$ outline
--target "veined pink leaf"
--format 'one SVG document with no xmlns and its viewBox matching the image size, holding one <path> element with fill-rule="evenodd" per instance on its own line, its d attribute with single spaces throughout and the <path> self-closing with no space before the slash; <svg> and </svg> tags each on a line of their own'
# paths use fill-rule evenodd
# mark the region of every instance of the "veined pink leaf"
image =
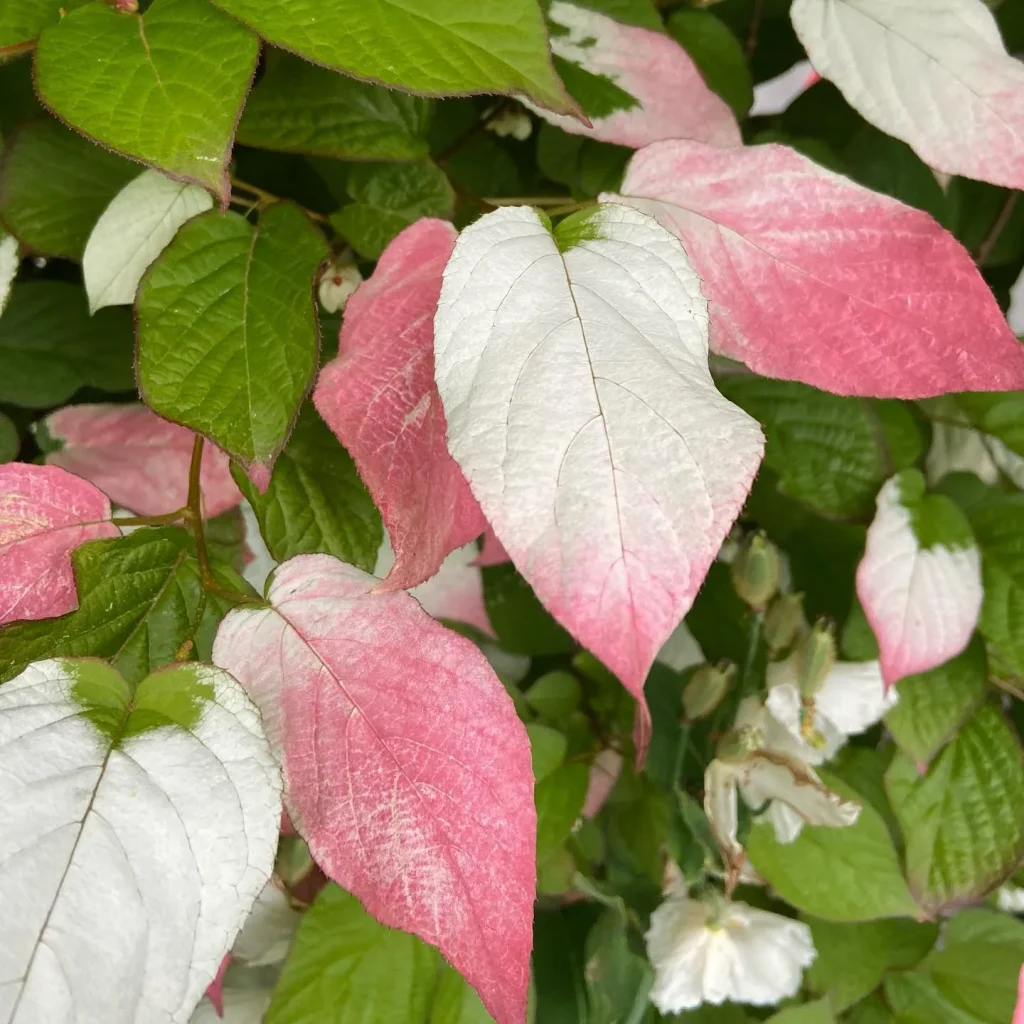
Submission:
<svg viewBox="0 0 1024 1024">
<path fill-rule="evenodd" d="M 42 619 L 63 615 L 77 608 L 78 602 L 70 552 L 86 541 L 119 536 L 119 531 L 110 520 L 111 508 L 108 497 L 91 484 L 56 467 L 12 463 L 0 466 L 0 625 L 16 620 Z"/>
<path fill-rule="evenodd" d="M 955 504 L 944 495 L 926 495 L 923 476 L 916 470 L 906 470 L 888 481 L 878 494 L 876 515 L 868 531 L 865 553 L 856 573 L 857 594 L 879 643 L 883 679 L 888 687 L 907 675 L 929 671 L 961 653 L 968 644 L 979 619 L 983 596 L 980 554 L 967 521 Z"/>
<path fill-rule="evenodd" d="M 50 415 L 42 424 L 50 437 L 63 443 L 63 447 L 47 456 L 47 462 L 80 476 L 102 489 L 112 501 L 140 515 L 157 515 L 181 508 L 187 501 L 189 467 L 195 434 L 184 427 L 166 421 L 142 405 L 71 405 Z M 231 476 L 228 456 L 209 443 L 204 453 L 201 478 L 205 515 L 213 517 L 238 505 L 242 497 Z"/>
<path fill-rule="evenodd" d="M 376 593 L 378 579 L 326 555 L 303 555 L 279 566 L 268 593 L 269 608 L 233 610 L 222 623 L 214 647 L 213 660 L 241 681 L 262 712 L 265 730 L 284 767 L 286 808 L 319 865 L 384 924 L 411 932 L 436 946 L 476 989 L 498 1024 L 522 1024 L 525 1020 L 535 887 L 535 818 L 530 744 L 509 697 L 476 645 L 435 623 L 406 592 Z"/>
<path fill-rule="evenodd" d="M 909 144 L 926 164 L 949 174 L 957 174 L 1018 189 L 1024 188 L 1024 65 L 1006 51 L 995 17 L 982 0 L 795 0 L 791 8 L 792 23 L 817 72 L 835 83 L 849 103 L 872 124 Z"/>
<path fill-rule="evenodd" d="M 476 565 L 482 567 L 504 564 L 510 561 L 510 557 L 493 530 L 488 526 L 483 536 L 483 545 L 474 563 Z"/>
<path fill-rule="evenodd" d="M 1024 352 L 966 250 L 931 217 L 822 168 L 790 148 L 773 144 L 726 151 L 690 141 L 656 143 L 635 155 L 626 171 L 622 197 L 605 196 L 651 213 L 682 239 L 710 303 L 712 348 L 766 376 L 800 381 L 839 394 L 917 398 L 949 392 L 1024 388 Z"/>
<path fill-rule="evenodd" d="M 687 611 L 745 499 L 761 457 L 763 442 L 758 425 L 716 391 L 707 365 L 707 307 L 682 245 L 653 219 L 623 205 L 602 204 L 562 221 L 553 235 L 534 209 L 513 206 L 489 214 L 463 230 L 447 268 L 435 322 L 437 381 L 448 419 L 448 444 L 495 531 L 517 567 L 550 613 L 611 669 L 638 701 L 637 750 L 642 760 L 650 721 L 642 689 L 655 655 Z"/>
<path fill-rule="evenodd" d="M 466 482 L 445 445 L 446 423 L 434 380 L 433 351 L 433 316 L 441 286 L 441 275 L 458 236 L 449 222 L 424 218 L 400 233 L 385 250 L 371 278 L 360 286 L 348 303 L 340 338 L 339 356 L 322 369 L 313 398 L 318 410 L 353 459 L 382 516 L 396 557 L 382 589 L 406 589 L 434 576 L 448 553 L 480 535 L 487 526 Z"/>
<path fill-rule="evenodd" d="M 738 146 L 742 142 L 738 125 L 728 104 L 709 89 L 690 55 L 669 36 L 646 29 L 625 25 L 596 12 L 558 0 L 549 7 L 549 19 L 566 32 L 551 34 L 552 53 L 583 68 L 587 72 L 610 79 L 615 85 L 636 100 L 635 106 L 616 110 L 606 116 L 592 116 L 589 128 L 578 119 L 526 104 L 539 115 L 567 132 L 635 148 L 664 139 L 695 139 L 721 146 Z"/>
</svg>

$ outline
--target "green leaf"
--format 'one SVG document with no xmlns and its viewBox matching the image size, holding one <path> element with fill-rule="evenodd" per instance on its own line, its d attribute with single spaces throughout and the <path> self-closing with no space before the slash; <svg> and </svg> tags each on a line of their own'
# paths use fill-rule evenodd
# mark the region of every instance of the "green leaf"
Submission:
<svg viewBox="0 0 1024 1024">
<path fill-rule="evenodd" d="M 876 993 L 863 1000 L 854 1007 L 846 1019 L 848 1024 L 895 1024 L 895 1018 L 880 993 Z"/>
<path fill-rule="evenodd" d="M 560 670 L 547 673 L 536 680 L 525 694 L 526 703 L 542 718 L 554 721 L 566 718 L 580 705 L 581 689 L 578 679 L 570 672 Z"/>
<path fill-rule="evenodd" d="M 930 671 L 901 679 L 898 686 L 899 703 L 884 716 L 886 725 L 899 747 L 910 760 L 920 767 L 925 767 L 959 729 L 980 702 L 986 689 L 988 672 L 984 645 L 976 635 L 961 655 Z"/>
<path fill-rule="evenodd" d="M 583 975 L 583 952 L 585 939 L 598 913 L 592 904 L 579 903 L 554 911 L 540 911 L 535 915 L 533 968 L 538 1000 L 537 1024 L 587 1024 L 587 1009 L 585 985 Z"/>
<path fill-rule="evenodd" d="M 320 1024 L 325 1021 L 398 1021 L 414 1024 L 427 1021 L 441 962 L 437 952 L 410 934 L 382 926 L 366 913 L 357 899 L 331 883 L 320 894 L 303 919 L 264 1020 L 268 1024 Z"/>
<path fill-rule="evenodd" d="M 886 775 L 887 790 L 906 842 L 906 870 L 910 887 L 921 907 L 931 914 L 979 899 L 1009 876 L 1024 855 L 1024 823 L 1019 812 L 1024 803 L 1024 753 L 1010 726 L 993 705 L 983 705 L 921 776 L 911 760 L 900 754 L 895 758 Z"/>
<path fill-rule="evenodd" d="M 661 32 L 664 28 L 659 12 L 650 0 L 579 0 L 577 6 L 595 11 L 622 23 Z M 542 7 L 548 7 L 551 0 L 542 0 Z"/>
<path fill-rule="evenodd" d="M 64 12 L 69 12 L 85 4 L 90 0 L 4 0 L 0 13 L 0 60 L 28 49 L 46 27 L 59 22 Z"/>
<path fill-rule="evenodd" d="M 20 436 L 17 428 L 7 415 L 0 412 L 0 464 L 8 463 L 15 460 L 20 448 Z"/>
<path fill-rule="evenodd" d="M 553 59 L 555 68 L 570 93 L 579 103 L 584 112 L 592 119 L 605 118 L 618 111 L 628 111 L 636 108 L 640 104 L 637 99 L 619 86 L 609 77 L 593 73 L 574 62 L 565 59 L 556 55 Z"/>
<path fill-rule="evenodd" d="M 829 516 L 871 518 L 878 489 L 891 473 L 882 427 L 870 403 L 862 399 L 832 395 L 798 383 L 766 379 L 748 375 L 722 376 L 718 382 L 721 392 L 765 425 L 768 440 L 764 464 L 779 475 L 783 493 Z"/>
<path fill-rule="evenodd" d="M 756 44 L 752 47 L 751 64 L 754 80 L 758 83 L 780 75 L 806 56 L 793 30 L 789 16 L 790 0 L 725 0 L 716 5 L 715 13 L 728 25 L 738 39 Z"/>
<path fill-rule="evenodd" d="M 381 519 L 348 454 L 323 422 L 310 402 L 303 406 L 290 439 L 278 458 L 268 488 L 262 494 L 238 468 L 232 470 L 235 480 L 255 512 L 263 538 L 272 557 L 280 563 L 298 554 L 327 553 L 367 571 L 373 570 L 383 535 Z"/>
<path fill-rule="evenodd" d="M 887 1003 L 895 1015 L 897 1024 L 973 1024 L 984 1024 L 977 1017 L 963 1012 L 947 1001 L 927 974 L 915 972 L 889 974 L 885 979 L 884 990 Z"/>
<path fill-rule="evenodd" d="M 541 127 L 538 137 L 537 157 L 540 170 L 553 181 L 569 186 L 576 198 L 587 199 L 596 198 L 601 192 L 617 190 L 621 184 L 625 168 L 633 153 L 630 149 L 567 133 L 545 122 Z"/>
<path fill-rule="evenodd" d="M 782 898 L 804 912 L 828 920 L 841 922 L 864 921 L 893 917 L 914 917 L 920 912 L 906 886 L 894 846 L 882 817 L 854 791 L 824 770 L 818 773 L 827 786 L 847 798 L 861 800 L 862 808 L 856 824 L 846 828 L 805 827 L 795 842 L 784 846 L 776 841 L 770 823 L 755 824 L 748 841 L 748 853 L 753 864 Z"/>
<path fill-rule="evenodd" d="M 93 226 L 114 196 L 139 173 L 137 166 L 95 145 L 50 118 L 27 123 L 12 137 L 0 174 L 0 214 L 6 227 L 24 244 L 42 255 L 80 260 Z"/>
<path fill-rule="evenodd" d="M 569 835 L 583 807 L 589 780 L 589 773 L 586 765 L 578 762 L 561 766 L 535 785 L 535 800 L 537 812 L 537 860 L 542 860 L 554 851 Z"/>
<path fill-rule="evenodd" d="M 566 737 L 558 730 L 536 723 L 530 723 L 526 727 L 530 742 L 535 780 L 539 782 L 551 775 L 562 763 L 565 757 L 567 746 Z"/>
<path fill-rule="evenodd" d="M 387 245 L 398 233 L 421 217 L 446 217 L 451 214 L 454 203 L 454 192 L 444 172 L 430 161 L 410 164 L 359 164 L 351 167 L 346 188 L 354 201 L 332 216 L 331 222 L 359 253 L 368 259 L 377 259 Z"/>
<path fill-rule="evenodd" d="M 482 568 L 485 606 L 488 617 L 503 649 L 509 652 L 536 656 L 572 652 L 576 646 L 572 638 L 550 615 L 539 602 L 529 585 L 510 563 Z"/>
<path fill-rule="evenodd" d="M 477 0 L 469 6 L 449 0 L 416 0 L 415 4 L 395 3 L 367 5 L 363 0 L 335 0 L 328 6 L 321 0 L 217 0 L 219 6 L 259 32 L 262 37 L 311 61 L 361 78 L 415 93 L 437 96 L 478 93 L 525 94 L 541 105 L 558 112 L 574 113 L 574 107 L 552 68 L 543 21 L 536 0 Z"/>
<path fill-rule="evenodd" d="M 264 74 L 248 99 L 237 133 L 237 141 L 248 146 L 346 159 L 405 160 L 426 157 L 428 150 L 425 138 L 431 115 L 430 101 L 357 80 L 308 63 L 284 51 L 272 49 L 266 54 Z"/>
<path fill-rule="evenodd" d="M 827 999 L 823 999 L 816 1002 L 790 1007 L 769 1018 L 767 1024 L 834 1024 L 835 1019 Z"/>
<path fill-rule="evenodd" d="M 0 680 L 7 681 L 35 661 L 62 656 L 90 656 L 108 659 L 130 682 L 137 682 L 158 666 L 191 658 L 209 661 L 215 629 L 232 605 L 221 597 L 203 592 L 199 567 L 190 536 L 181 528 L 141 529 L 125 537 L 91 542 L 80 546 L 72 555 L 79 598 L 79 609 L 59 618 L 11 624 L 0 630 Z M 213 563 L 213 576 L 222 585 L 245 594 L 253 591 L 228 567 Z"/>
<path fill-rule="evenodd" d="M 250 554 L 246 542 L 246 528 L 244 518 L 239 507 L 235 507 L 211 519 L 206 520 L 204 525 L 206 544 L 211 555 L 240 574 L 246 565 L 246 556 Z"/>
<path fill-rule="evenodd" d="M 983 504 L 970 510 L 970 521 L 982 554 L 984 596 L 979 627 L 983 635 L 997 650 L 1000 657 L 1019 675 L 1024 675 L 1024 495 L 1019 494 Z"/>
<path fill-rule="evenodd" d="M 14 285 L 9 303 L 0 320 L 0 401 L 29 408 L 44 408 L 64 403 L 80 388 L 87 386 L 113 392 L 133 390 L 133 332 L 130 312 L 125 307 L 111 307 L 90 318 L 85 291 L 79 286 L 57 281 L 29 281 Z"/>
<path fill-rule="evenodd" d="M 11 60 L 5 63 L 0 58 L 0 132 L 5 134 L 11 132 L 20 124 L 33 118 L 42 116 L 44 112 L 35 94 L 32 82 L 32 60 L 27 56 L 21 59 Z M 0 12 L 0 20 L 4 16 Z"/>
<path fill-rule="evenodd" d="M 427 1024 L 493 1024 L 493 1018 L 488 1014 L 475 990 L 451 966 L 444 964 Z"/>
<path fill-rule="evenodd" d="M 203 0 L 155 0 L 144 14 L 121 13 L 106 3 L 91 3 L 73 12 L 42 32 L 35 53 L 35 82 L 41 98 L 60 118 L 92 139 L 175 177 L 209 187 L 225 204 L 231 195 L 227 169 L 234 130 L 258 60 L 259 42 L 256 36 Z"/>
<path fill-rule="evenodd" d="M 678 768 L 677 754 L 683 737 L 682 712 L 682 692 L 689 673 L 684 674 L 678 673 L 656 662 L 645 684 L 645 695 L 652 715 L 652 732 L 643 771 L 662 789 L 672 792 L 678 780 L 673 777 Z"/>
<path fill-rule="evenodd" d="M 608 909 L 600 917 L 588 935 L 585 947 L 585 977 L 590 1011 L 587 1024 L 642 1024 L 649 1009 L 648 995 L 654 980 L 653 971 L 646 958 L 637 954 L 630 946 L 628 921 L 621 909 Z"/>
<path fill-rule="evenodd" d="M 685 621 L 708 661 L 713 663 L 726 658 L 740 665 L 744 664 L 749 644 L 749 607 L 737 596 L 731 580 L 729 565 L 717 561 L 712 565 Z"/>
<path fill-rule="evenodd" d="M 950 1004 L 988 1024 L 1004 1024 L 1012 1019 L 1017 998 L 1017 982 L 1024 953 L 1021 944 L 976 942 L 951 944 L 929 956 L 921 968 L 929 974 L 937 990 Z"/>
<path fill-rule="evenodd" d="M 319 328 L 312 298 L 313 280 L 327 250 L 322 236 L 298 207 L 280 202 L 265 210 L 255 228 L 240 214 L 209 212 L 186 223 L 146 274 L 138 292 L 138 381 L 144 400 L 155 412 L 205 435 L 245 465 L 270 465 L 285 443 L 318 366 Z"/>
<path fill-rule="evenodd" d="M 1015 193 L 1009 190 L 984 182 L 954 176 L 948 184 L 947 202 L 950 213 L 946 224 L 969 252 L 976 252 L 989 236 L 996 223 L 1004 214 L 1007 203 Z M 982 264 L 986 269 L 1016 262 L 1024 251 L 1024 207 L 1017 201 Z"/>
<path fill-rule="evenodd" d="M 956 407 L 976 429 L 997 438 L 1018 454 L 1024 456 L 1024 392 L 963 393 L 952 398 Z"/>
<path fill-rule="evenodd" d="M 925 550 L 936 546 L 954 550 L 974 547 L 974 539 L 969 522 L 956 504 L 943 494 L 927 494 L 925 478 L 918 469 L 907 469 L 897 475 L 901 504 L 909 512 L 911 528 L 921 548 Z"/>
<path fill-rule="evenodd" d="M 814 918 L 807 918 L 818 955 L 804 977 L 812 992 L 828 995 L 834 1011 L 838 1013 L 850 1007 L 876 988 L 888 971 L 910 969 L 917 965 L 935 944 L 939 931 L 937 925 L 897 919 L 850 924 L 838 924 Z"/>
<path fill-rule="evenodd" d="M 729 28 L 712 13 L 704 10 L 684 9 L 672 14 L 667 23 L 669 34 L 688 52 L 710 88 L 728 103 L 738 118 L 744 119 L 754 102 L 753 84 L 745 55 L 739 41 Z"/>
</svg>

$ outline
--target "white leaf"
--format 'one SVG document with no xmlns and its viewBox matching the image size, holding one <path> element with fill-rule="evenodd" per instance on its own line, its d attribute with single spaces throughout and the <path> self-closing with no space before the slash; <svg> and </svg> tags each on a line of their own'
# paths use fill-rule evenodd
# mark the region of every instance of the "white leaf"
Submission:
<svg viewBox="0 0 1024 1024">
<path fill-rule="evenodd" d="M 553 235 L 536 211 L 526 207 L 506 208 L 485 216 L 463 231 L 446 269 L 435 324 L 436 375 L 448 422 L 448 445 L 502 545 L 550 612 L 620 678 L 640 703 L 638 746 L 642 754 L 648 720 L 641 689 L 656 654 L 688 609 L 747 494 L 763 450 L 758 424 L 717 392 L 707 366 L 708 325 L 705 300 L 680 242 L 651 218 L 625 206 L 602 204 L 562 221 Z"/>
<path fill-rule="evenodd" d="M 59 1021 L 105 1024 L 183 1024 L 204 993 L 272 870 L 281 810 L 280 775 L 263 735 L 258 714 L 239 684 L 224 671 L 201 665 L 174 666 L 149 676 L 134 691 L 110 666 L 90 658 L 37 662 L 0 689 L 0 1012 L 3 1024 L 48 1024 Z"/>
<path fill-rule="evenodd" d="M 949 174 L 958 174 L 1014 188 L 1024 187 L 1024 65 L 1007 54 L 996 21 L 982 0 L 794 0 L 791 10 L 792 23 L 817 72 L 837 85 L 849 103 L 873 125 L 909 144 L 926 164 Z"/>
<path fill-rule="evenodd" d="M 146 170 L 127 185 L 115 196 L 97 222 L 88 240 L 83 257 L 83 275 L 92 314 L 106 306 L 132 304 L 142 275 L 171 241 L 182 224 L 213 206 L 211 194 L 198 186 L 173 180 L 154 170 Z"/>
<path fill-rule="evenodd" d="M 19 254 L 19 245 L 17 239 L 7 234 L 0 227 L 0 314 L 3 310 L 9 298 L 12 284 L 17 273 L 20 261 Z"/>
<path fill-rule="evenodd" d="M 259 895 L 231 951 L 232 960 L 241 962 L 251 966 L 260 966 L 281 963 L 286 957 L 296 930 L 302 918 L 301 914 L 293 909 L 286 894 L 271 881 Z"/>
</svg>

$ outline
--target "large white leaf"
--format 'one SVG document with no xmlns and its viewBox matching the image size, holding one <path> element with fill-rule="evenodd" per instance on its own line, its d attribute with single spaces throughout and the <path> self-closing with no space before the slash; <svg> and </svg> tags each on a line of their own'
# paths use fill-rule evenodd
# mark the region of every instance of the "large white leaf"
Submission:
<svg viewBox="0 0 1024 1024">
<path fill-rule="evenodd" d="M 445 273 L 435 324 L 436 376 L 447 419 L 449 447 L 501 543 L 551 613 L 613 670 L 641 704 L 638 738 L 642 754 L 649 717 L 642 699 L 643 682 L 656 654 L 689 607 L 744 500 L 762 454 L 762 435 L 753 420 L 718 394 L 708 370 L 708 313 L 698 280 L 679 241 L 649 217 L 623 205 L 603 204 L 566 219 L 554 233 L 536 211 L 527 207 L 506 208 L 483 217 L 462 233 Z"/>
<path fill-rule="evenodd" d="M 213 199 L 206 190 L 195 185 L 172 180 L 156 170 L 145 171 L 122 189 L 109 204 L 90 234 L 83 257 L 83 274 L 91 312 L 107 306 L 132 304 L 142 275 L 169 243 L 184 222 L 212 208 Z"/>
<path fill-rule="evenodd" d="M 105 1024 L 177 1024 L 188 1020 L 272 871 L 281 808 L 279 772 L 262 732 L 257 712 L 232 676 L 208 666 L 174 666 L 151 675 L 134 690 L 108 665 L 89 658 L 37 662 L 0 689 L 0 1019 L 5 1024 L 48 1024 L 59 1021 Z"/>
<path fill-rule="evenodd" d="M 817 72 L 835 83 L 853 107 L 878 128 L 908 143 L 924 161 L 939 170 L 1017 188 L 1024 186 L 1024 65 L 1007 54 L 994 18 L 982 0 L 794 0 L 791 9 L 792 23 Z"/>
</svg>

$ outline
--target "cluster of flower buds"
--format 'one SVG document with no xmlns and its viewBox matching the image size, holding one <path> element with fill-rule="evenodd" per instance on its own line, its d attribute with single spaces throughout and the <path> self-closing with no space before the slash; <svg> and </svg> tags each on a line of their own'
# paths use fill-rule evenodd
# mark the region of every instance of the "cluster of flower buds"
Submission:
<svg viewBox="0 0 1024 1024">
<path fill-rule="evenodd" d="M 778 591 L 782 573 L 781 557 L 777 549 L 762 531 L 757 531 L 746 538 L 732 563 L 731 572 L 734 587 L 741 599 L 757 612 L 762 614 Z"/>
</svg>

